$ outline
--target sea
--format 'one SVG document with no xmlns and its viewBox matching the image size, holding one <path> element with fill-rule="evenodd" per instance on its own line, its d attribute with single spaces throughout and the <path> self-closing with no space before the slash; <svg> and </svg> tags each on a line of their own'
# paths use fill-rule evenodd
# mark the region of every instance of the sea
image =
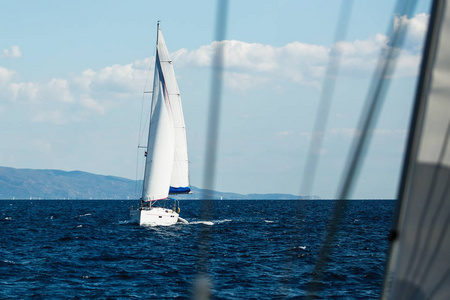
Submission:
<svg viewBox="0 0 450 300">
<path fill-rule="evenodd" d="M 205 202 L 197 200 L 180 200 L 181 216 L 190 222 L 167 227 L 143 227 L 129 223 L 129 208 L 138 201 L 122 200 L 0 200 L 0 299 L 191 299 L 197 297 L 198 286 L 210 286 L 210 299 L 378 299 L 381 291 L 389 244 L 387 239 L 394 213 L 395 200 L 346 200 L 342 216 L 335 225 L 336 233 L 326 258 L 322 259 L 324 237 L 338 201 L 328 200 L 217 200 L 209 201 L 205 211 Z"/>
</svg>

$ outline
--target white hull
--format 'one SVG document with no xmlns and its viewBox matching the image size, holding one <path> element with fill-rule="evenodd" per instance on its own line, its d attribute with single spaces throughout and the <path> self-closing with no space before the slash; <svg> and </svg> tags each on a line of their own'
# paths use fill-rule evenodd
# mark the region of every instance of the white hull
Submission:
<svg viewBox="0 0 450 300">
<path fill-rule="evenodd" d="M 170 209 L 159 207 L 153 207 L 149 208 L 135 209 L 130 210 L 130 214 L 131 222 L 141 225 L 150 226 L 168 226 L 176 224 L 178 222 L 179 214 L 174 211 Z"/>
</svg>

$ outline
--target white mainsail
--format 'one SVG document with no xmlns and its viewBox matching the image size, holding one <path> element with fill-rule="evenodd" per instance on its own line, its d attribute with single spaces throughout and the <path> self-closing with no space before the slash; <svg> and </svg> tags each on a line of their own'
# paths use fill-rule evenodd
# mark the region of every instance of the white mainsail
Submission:
<svg viewBox="0 0 450 300">
<path fill-rule="evenodd" d="M 152 100 L 152 112 L 149 130 L 142 199 L 145 200 L 157 200 L 167 198 L 169 193 L 169 187 L 174 187 L 184 191 L 189 191 L 188 162 L 186 136 L 185 125 L 181 103 L 181 99 L 172 64 L 161 30 L 158 23 L 157 45 Z"/>
<path fill-rule="evenodd" d="M 393 231 L 393 239 L 383 294 L 384 299 L 450 299 L 450 150 L 449 140 L 450 130 L 450 39 L 450 8 L 444 0 L 436 0 L 433 5 L 425 52 L 423 60 L 410 137 L 399 198 L 400 202 L 396 225 Z"/>
</svg>

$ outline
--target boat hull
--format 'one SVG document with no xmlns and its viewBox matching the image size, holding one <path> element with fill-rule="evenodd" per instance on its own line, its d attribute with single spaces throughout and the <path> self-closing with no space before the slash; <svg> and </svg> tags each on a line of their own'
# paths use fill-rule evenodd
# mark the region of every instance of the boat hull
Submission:
<svg viewBox="0 0 450 300">
<path fill-rule="evenodd" d="M 153 207 L 149 208 L 130 209 L 130 214 L 131 222 L 138 224 L 142 226 L 168 226 L 176 224 L 178 222 L 179 214 L 174 211 L 170 209 L 159 207 Z"/>
</svg>

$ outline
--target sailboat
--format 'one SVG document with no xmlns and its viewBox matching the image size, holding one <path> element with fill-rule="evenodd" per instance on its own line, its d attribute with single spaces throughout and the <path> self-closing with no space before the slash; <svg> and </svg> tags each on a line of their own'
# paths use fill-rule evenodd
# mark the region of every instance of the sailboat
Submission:
<svg viewBox="0 0 450 300">
<path fill-rule="evenodd" d="M 158 21 L 157 28 L 156 59 L 155 63 L 151 110 L 145 165 L 142 195 L 139 205 L 136 209 L 132 208 L 130 212 L 131 223 L 154 226 L 160 225 L 167 226 L 180 222 L 187 223 L 187 221 L 179 216 L 180 210 L 179 201 L 169 198 L 169 194 L 178 194 L 191 193 L 189 182 L 187 145 L 185 124 L 181 102 L 181 98 L 170 56 Z"/>
<path fill-rule="evenodd" d="M 446 0 L 435 0 L 433 4 L 421 69 L 408 142 L 398 200 L 399 204 L 395 224 L 390 234 L 391 246 L 382 299 L 450 299 L 450 177 L 450 54 L 450 43 L 448 39 L 450 32 L 450 7 Z"/>
</svg>

